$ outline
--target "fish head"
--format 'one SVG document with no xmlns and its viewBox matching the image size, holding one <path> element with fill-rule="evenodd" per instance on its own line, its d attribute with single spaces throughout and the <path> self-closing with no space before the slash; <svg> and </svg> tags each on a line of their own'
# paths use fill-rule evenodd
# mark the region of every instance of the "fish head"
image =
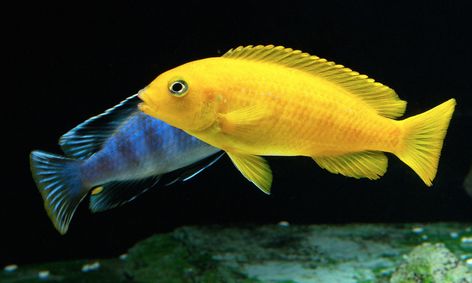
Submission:
<svg viewBox="0 0 472 283">
<path fill-rule="evenodd" d="M 139 92 L 139 96 L 143 102 L 139 107 L 145 114 L 152 116 L 165 122 L 173 126 L 188 132 L 195 132 L 202 131 L 210 127 L 216 121 L 216 106 L 215 91 L 210 80 L 205 74 L 205 69 L 201 65 L 191 62 L 163 73 L 153 80 L 149 85 Z"/>
</svg>

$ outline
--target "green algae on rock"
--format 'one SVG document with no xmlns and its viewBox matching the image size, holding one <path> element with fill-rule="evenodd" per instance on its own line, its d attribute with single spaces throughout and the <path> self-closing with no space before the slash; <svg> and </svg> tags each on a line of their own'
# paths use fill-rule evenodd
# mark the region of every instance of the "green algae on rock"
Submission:
<svg viewBox="0 0 472 283">
<path fill-rule="evenodd" d="M 200 227 L 182 227 L 171 233 L 153 236 L 138 243 L 128 251 L 127 255 L 112 259 L 70 261 L 24 266 L 19 265 L 15 271 L 0 273 L 0 282 L 30 283 L 37 282 L 66 282 L 76 283 L 83 282 L 144 283 L 148 282 L 195 283 L 241 282 L 246 283 L 260 282 L 277 283 L 307 283 L 314 282 L 373 283 L 402 282 L 399 276 L 410 267 L 403 257 L 408 254 L 411 263 L 422 270 L 433 263 L 426 261 L 412 261 L 429 250 L 461 267 L 450 278 L 461 278 L 459 270 L 469 277 L 472 267 L 465 264 L 472 256 L 472 225 L 463 223 L 436 223 L 434 224 L 360 224 L 338 225 L 269 225 L 259 226 L 253 225 L 226 227 L 222 226 Z M 100 267 L 83 273 L 83 266 L 98 261 Z M 45 280 L 38 279 L 38 271 L 49 271 L 49 278 Z M 466 283 L 470 281 L 443 281 Z M 445 247 L 438 250 L 429 247 Z M 404 281 L 408 282 L 429 282 L 427 281 Z"/>
<path fill-rule="evenodd" d="M 219 282 L 250 282 L 246 276 L 231 269 L 217 264 L 205 250 L 201 249 L 197 250 L 193 250 L 186 245 L 186 243 L 176 239 L 175 234 L 160 235 L 154 236 L 141 242 L 129 250 L 125 270 L 127 277 L 134 282 L 164 282 L 168 283 Z"/>
<path fill-rule="evenodd" d="M 467 266 L 463 263 L 450 251 L 441 243 L 432 244 L 428 243 L 425 243 L 413 249 L 412 252 L 405 257 L 405 262 L 401 264 L 397 270 L 392 276 L 391 283 L 417 283 L 421 282 L 438 283 L 472 283 L 472 272 L 468 270 Z"/>
</svg>

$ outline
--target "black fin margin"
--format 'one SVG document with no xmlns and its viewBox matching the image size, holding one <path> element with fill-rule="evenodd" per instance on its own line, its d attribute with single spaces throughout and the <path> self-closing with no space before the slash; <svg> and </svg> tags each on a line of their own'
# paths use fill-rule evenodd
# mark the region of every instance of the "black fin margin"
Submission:
<svg viewBox="0 0 472 283">
<path fill-rule="evenodd" d="M 101 186 L 99 191 L 98 187 L 92 190 L 90 198 L 89 209 L 94 213 L 101 212 L 124 205 L 125 204 L 132 201 L 156 185 L 159 181 L 161 176 L 157 175 L 148 178 L 137 180 L 111 182 Z"/>
<path fill-rule="evenodd" d="M 200 173 L 218 161 L 225 153 L 222 151 L 202 160 L 183 168 L 161 175 L 154 176 L 143 179 L 108 183 L 93 189 L 91 194 L 89 208 L 93 213 L 105 211 L 125 204 L 132 201 L 150 189 L 156 186 L 160 181 L 164 186 L 168 186 L 180 181 L 183 182 L 187 181 Z"/>
<path fill-rule="evenodd" d="M 137 107 L 141 101 L 136 94 L 135 94 L 114 107 L 107 110 L 103 113 L 91 118 L 80 124 L 62 136 L 59 141 L 59 144 L 66 155 L 75 159 L 86 159 L 101 148 L 103 144 L 120 126 L 125 121 L 135 113 L 139 111 Z"/>
</svg>

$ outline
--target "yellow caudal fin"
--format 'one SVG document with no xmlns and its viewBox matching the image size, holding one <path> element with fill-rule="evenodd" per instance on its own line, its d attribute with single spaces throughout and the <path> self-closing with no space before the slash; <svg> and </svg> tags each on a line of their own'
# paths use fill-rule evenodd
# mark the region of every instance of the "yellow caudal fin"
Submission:
<svg viewBox="0 0 472 283">
<path fill-rule="evenodd" d="M 451 99 L 430 110 L 418 115 L 409 118 L 402 121 L 404 128 L 404 144 L 395 154 L 405 163 L 414 170 L 425 183 L 426 185 L 431 186 L 436 174 L 440 155 L 443 143 L 451 117 L 455 107 L 456 103 L 455 99 Z"/>
</svg>

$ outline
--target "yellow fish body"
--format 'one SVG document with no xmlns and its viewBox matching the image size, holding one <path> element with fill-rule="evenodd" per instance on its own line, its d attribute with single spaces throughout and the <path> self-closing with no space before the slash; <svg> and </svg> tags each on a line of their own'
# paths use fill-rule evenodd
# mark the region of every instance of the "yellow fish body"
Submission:
<svg viewBox="0 0 472 283">
<path fill-rule="evenodd" d="M 294 156 L 300 155 L 312 157 L 318 165 L 332 172 L 358 178 L 377 179 L 385 173 L 387 168 L 387 158 L 383 152 L 393 153 L 414 170 L 427 185 L 431 186 L 436 173 L 442 144 L 455 106 L 455 100 L 451 99 L 424 113 L 399 121 L 394 119 L 403 115 L 407 101 L 400 100 L 392 89 L 367 77 L 342 66 L 297 50 L 269 45 L 240 47 L 229 51 L 221 57 L 193 61 L 161 74 L 138 95 L 145 102 L 140 105 L 141 110 L 227 152 L 233 162 L 245 177 L 268 194 L 272 181 L 271 169 L 261 155 Z"/>
</svg>

